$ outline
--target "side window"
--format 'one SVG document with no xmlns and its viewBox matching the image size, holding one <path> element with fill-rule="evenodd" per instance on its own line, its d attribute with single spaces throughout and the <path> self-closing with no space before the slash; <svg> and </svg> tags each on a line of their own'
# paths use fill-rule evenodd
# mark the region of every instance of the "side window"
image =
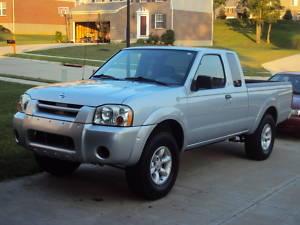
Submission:
<svg viewBox="0 0 300 225">
<path fill-rule="evenodd" d="M 232 79 L 233 81 L 234 87 L 241 87 L 242 85 L 242 81 L 241 72 L 237 61 L 235 55 L 231 53 L 227 53 L 227 59 L 229 63 L 230 69 L 232 75 Z"/>
<path fill-rule="evenodd" d="M 199 67 L 197 71 L 196 76 L 197 89 L 199 90 L 224 88 L 225 87 L 226 79 L 223 65 L 221 57 L 218 55 L 204 55 L 202 59 Z"/>
</svg>

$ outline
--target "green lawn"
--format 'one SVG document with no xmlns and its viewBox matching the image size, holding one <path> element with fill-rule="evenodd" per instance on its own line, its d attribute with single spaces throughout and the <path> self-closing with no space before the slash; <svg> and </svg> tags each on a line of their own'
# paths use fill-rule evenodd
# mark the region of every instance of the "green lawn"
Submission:
<svg viewBox="0 0 300 225">
<path fill-rule="evenodd" d="M 268 75 L 261 65 L 266 62 L 267 62 L 295 54 L 299 54 L 300 50 L 296 50 L 293 45 L 294 40 L 298 38 L 300 44 L 300 23 L 294 22 L 281 22 L 275 25 L 274 26 L 272 34 L 272 44 L 268 45 L 264 42 L 258 46 L 255 42 L 255 32 L 254 25 L 252 25 L 230 20 L 226 21 L 216 21 L 215 23 L 214 38 L 215 36 L 214 47 L 231 49 L 238 52 L 238 53 L 247 76 L 258 75 Z M 45 50 L 32 52 L 30 53 L 44 55 L 70 57 L 75 58 L 86 58 L 87 61 L 69 59 L 47 58 L 38 56 L 16 55 L 19 57 L 46 60 L 67 63 L 83 64 L 97 66 L 101 65 L 101 62 L 88 61 L 88 59 L 97 60 L 106 60 L 113 54 L 126 46 L 123 44 L 110 44 L 104 45 L 84 46 Z"/>
<path fill-rule="evenodd" d="M 16 111 L 16 103 L 20 95 L 26 90 L 31 87 L 30 86 L 18 84 L 2 82 L 0 80 L 0 100 L 1 104 L 0 111 L 0 180 L 8 179 L 20 176 L 29 175 L 38 172 L 39 170 L 33 158 L 32 153 L 26 150 L 19 146 L 15 143 L 13 134 L 12 125 L 12 120 L 13 116 Z"/>
<path fill-rule="evenodd" d="M 19 34 L 21 35 L 16 35 L 16 42 L 18 45 L 35 44 L 43 44 L 52 43 L 56 43 L 54 35 L 23 35 Z M 12 34 L 0 32 L 0 47 L 3 46 L 7 46 L 6 40 L 14 38 L 12 36 Z"/>
<path fill-rule="evenodd" d="M 290 23 L 281 22 L 275 25 L 274 26 L 272 36 L 272 44 L 268 45 L 264 42 L 259 45 L 255 43 L 255 31 L 254 26 L 238 23 L 234 21 L 217 21 L 215 24 L 215 47 L 226 48 L 236 51 L 239 55 L 243 66 L 247 75 L 255 75 L 255 73 L 264 71 L 261 64 L 284 57 L 300 53 L 300 50 L 293 47 L 293 39 L 300 38 L 300 23 L 288 22 Z"/>
<path fill-rule="evenodd" d="M 44 57 L 18 54 L 17 56 L 19 57 L 32 59 L 36 59 L 52 61 L 65 63 L 69 63 L 85 65 L 100 66 L 103 62 L 99 62 L 89 61 L 88 59 L 96 60 L 106 60 L 121 49 L 125 47 L 125 44 L 100 44 L 102 45 L 97 45 L 79 46 L 53 49 L 36 51 L 32 52 L 27 52 L 30 53 L 42 55 L 69 57 L 82 59 L 86 59 L 86 61 L 82 60 L 67 59 L 53 58 L 46 58 Z"/>
</svg>

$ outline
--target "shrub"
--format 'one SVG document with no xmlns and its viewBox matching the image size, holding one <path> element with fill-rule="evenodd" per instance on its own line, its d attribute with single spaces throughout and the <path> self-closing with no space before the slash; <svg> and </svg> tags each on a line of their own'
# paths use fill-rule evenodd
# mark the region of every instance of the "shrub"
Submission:
<svg viewBox="0 0 300 225">
<path fill-rule="evenodd" d="M 1 25 L 0 26 L 0 32 L 3 33 L 11 33 L 11 31 L 10 30 L 6 28 Z"/>
<path fill-rule="evenodd" d="M 221 8 L 219 11 L 218 16 L 217 14 L 217 19 L 222 19 L 222 20 L 226 19 L 227 16 L 226 15 L 224 8 Z"/>
<path fill-rule="evenodd" d="M 145 44 L 145 40 L 143 39 L 137 39 L 136 44 L 140 45 L 144 45 Z"/>
<path fill-rule="evenodd" d="M 297 37 L 293 39 L 292 42 L 292 47 L 296 49 L 300 49 L 300 37 Z"/>
<path fill-rule="evenodd" d="M 161 37 L 161 41 L 166 45 L 173 45 L 175 41 L 175 32 L 172 30 L 167 30 Z"/>
<path fill-rule="evenodd" d="M 56 31 L 55 35 L 55 39 L 57 43 L 59 43 L 63 42 L 63 37 L 62 32 L 58 31 Z"/>
<path fill-rule="evenodd" d="M 292 13 L 290 9 L 286 10 L 286 11 L 283 17 L 284 20 L 292 20 L 293 18 L 293 17 Z"/>
<path fill-rule="evenodd" d="M 150 34 L 149 38 L 147 39 L 147 43 L 150 44 L 155 44 L 155 45 L 159 43 L 160 39 L 160 37 L 159 36 L 154 34 Z"/>
</svg>

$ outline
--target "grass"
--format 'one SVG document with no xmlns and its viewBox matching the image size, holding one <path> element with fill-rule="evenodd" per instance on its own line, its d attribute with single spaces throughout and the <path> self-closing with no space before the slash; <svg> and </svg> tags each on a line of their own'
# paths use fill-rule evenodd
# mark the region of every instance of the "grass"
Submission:
<svg viewBox="0 0 300 225">
<path fill-rule="evenodd" d="M 19 146 L 15 143 L 14 138 L 12 127 L 12 122 L 13 116 L 16 111 L 16 103 L 20 95 L 26 90 L 32 86 L 3 82 L 0 81 L 0 100 L 1 104 L 0 111 L 0 172 L 0 181 L 5 179 L 9 179 L 21 176 L 30 175 L 39 171 L 38 167 L 35 162 L 32 153 L 26 150 Z"/>
<path fill-rule="evenodd" d="M 39 56 L 27 55 L 19 54 L 10 56 L 15 56 L 23 58 L 31 59 L 44 60 L 65 63 L 71 63 L 76 64 L 96 66 L 99 66 L 103 63 L 99 62 L 89 61 L 89 59 L 94 60 L 106 60 L 123 48 L 125 47 L 125 44 L 103 44 L 97 45 L 79 46 L 53 49 L 28 52 L 29 53 L 48 56 L 70 57 L 74 58 L 83 59 L 88 59 L 85 61 L 81 60 L 69 59 L 51 58 L 47 58 Z"/>
<path fill-rule="evenodd" d="M 272 36 L 272 44 L 268 45 L 264 41 L 259 45 L 255 43 L 255 30 L 253 25 L 245 24 L 234 21 L 217 21 L 215 24 L 215 41 L 214 43 L 216 47 L 227 48 L 236 51 L 239 55 L 243 66 L 247 75 L 251 76 L 259 72 L 265 72 L 265 70 L 261 64 L 271 61 L 288 56 L 300 53 L 300 50 L 293 47 L 292 39 L 300 37 L 300 24 L 291 22 L 289 23 L 281 23 L 274 25 Z"/>
<path fill-rule="evenodd" d="M 255 26 L 248 23 L 244 23 L 233 20 L 229 20 L 227 21 L 215 21 L 215 34 L 214 47 L 231 49 L 237 52 L 240 56 L 242 65 L 245 71 L 247 76 L 260 75 L 268 75 L 267 71 L 262 66 L 262 64 L 273 60 L 300 53 L 293 45 L 294 41 L 298 39 L 300 40 L 300 23 L 294 22 L 280 22 L 273 26 L 272 39 L 272 44 L 268 45 L 264 41 L 259 45 L 255 43 Z M 38 51 L 30 52 L 36 54 L 67 57 L 78 58 L 85 58 L 95 60 L 105 60 L 125 46 L 124 44 L 111 44 L 107 45 L 102 45 L 71 47 Z M 47 58 L 29 55 L 17 55 L 17 57 L 45 60 L 66 63 L 85 64 L 87 65 L 98 66 L 102 64 L 101 62 L 85 61 L 69 59 Z"/>
<path fill-rule="evenodd" d="M 41 44 L 56 43 L 54 35 L 24 35 L 20 34 L 15 36 L 17 45 L 36 44 Z M 0 47 L 3 46 L 7 46 L 6 40 L 11 39 L 14 37 L 11 35 L 13 34 L 0 32 Z"/>
</svg>

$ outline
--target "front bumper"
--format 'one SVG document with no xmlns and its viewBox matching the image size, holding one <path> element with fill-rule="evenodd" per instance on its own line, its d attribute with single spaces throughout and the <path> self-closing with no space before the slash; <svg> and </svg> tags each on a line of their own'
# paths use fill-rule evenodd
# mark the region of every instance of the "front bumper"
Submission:
<svg viewBox="0 0 300 225">
<path fill-rule="evenodd" d="M 129 166 L 137 163 L 142 153 L 147 138 L 153 130 L 154 125 L 148 126 L 122 128 L 120 127 L 115 127 L 101 126 L 90 124 L 86 124 L 49 119 L 27 115 L 23 113 L 18 113 L 14 116 L 13 125 L 16 136 L 16 141 L 21 145 L 28 149 L 32 150 L 37 153 L 61 159 L 76 161 L 84 163 L 103 164 L 119 166 Z M 70 149 L 64 147 L 52 145 L 54 144 L 49 141 L 44 143 L 34 141 L 30 138 L 29 132 L 32 130 L 56 135 L 56 137 L 66 136 L 73 140 L 74 148 Z M 97 151 L 100 148 L 106 148 L 109 152 L 109 157 L 105 158 L 100 157 Z"/>
</svg>

